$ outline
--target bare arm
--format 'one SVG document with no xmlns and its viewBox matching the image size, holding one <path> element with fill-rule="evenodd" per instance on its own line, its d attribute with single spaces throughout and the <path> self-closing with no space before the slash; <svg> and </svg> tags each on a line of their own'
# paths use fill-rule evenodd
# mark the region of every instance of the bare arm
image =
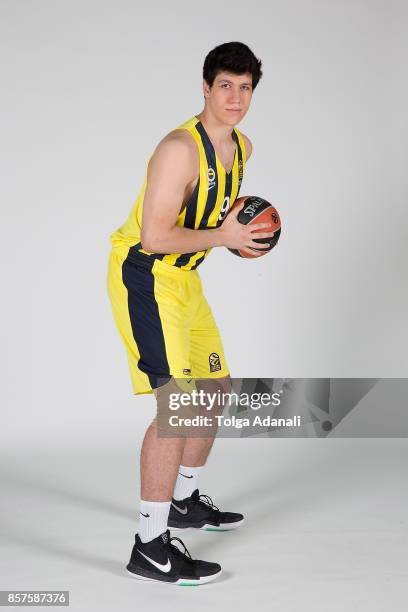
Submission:
<svg viewBox="0 0 408 612">
<path fill-rule="evenodd" d="M 189 134 L 179 130 L 168 135 L 159 144 L 150 160 L 147 177 L 147 185 L 144 199 L 141 240 L 143 249 L 149 252 L 166 253 L 187 253 L 199 251 L 218 246 L 226 246 L 230 248 L 254 247 L 259 249 L 259 243 L 254 242 L 252 235 L 255 229 L 270 228 L 270 224 L 264 223 L 248 226 L 244 226 L 237 221 L 238 208 L 228 215 L 221 227 L 207 230 L 197 230 L 176 226 L 186 188 L 197 176 L 199 171 L 199 159 L 196 145 Z M 271 237 L 273 233 L 256 233 L 255 238 Z"/>
<path fill-rule="evenodd" d="M 150 252 L 167 253 L 185 253 L 202 250 L 220 245 L 220 240 L 217 230 L 194 230 L 175 226 L 181 208 L 186 187 L 199 174 L 199 160 L 197 148 L 195 143 L 188 134 L 173 132 L 160 142 L 149 163 L 147 178 L 147 185 L 144 199 L 141 240 L 143 249 Z"/>
</svg>

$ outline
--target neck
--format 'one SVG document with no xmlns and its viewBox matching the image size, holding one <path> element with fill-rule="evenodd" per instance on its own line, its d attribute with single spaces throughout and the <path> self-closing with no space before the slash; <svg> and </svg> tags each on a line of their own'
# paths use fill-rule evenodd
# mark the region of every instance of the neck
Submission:
<svg viewBox="0 0 408 612">
<path fill-rule="evenodd" d="M 204 109 L 197 117 L 203 125 L 207 133 L 213 142 L 217 144 L 221 144 L 230 143 L 232 136 L 233 128 L 229 125 L 222 123 L 215 118 L 207 108 Z"/>
</svg>

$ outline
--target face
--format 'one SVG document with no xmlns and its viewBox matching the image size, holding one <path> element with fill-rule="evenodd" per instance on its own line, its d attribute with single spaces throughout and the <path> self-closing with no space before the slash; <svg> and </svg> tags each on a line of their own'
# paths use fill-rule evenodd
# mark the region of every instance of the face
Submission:
<svg viewBox="0 0 408 612">
<path fill-rule="evenodd" d="M 227 72 L 221 72 L 217 74 L 211 89 L 205 81 L 203 83 L 203 88 L 206 104 L 215 118 L 222 123 L 233 126 L 239 123 L 248 111 L 252 97 L 252 77 L 250 73 L 246 73 L 242 75 L 238 75 Z"/>
</svg>

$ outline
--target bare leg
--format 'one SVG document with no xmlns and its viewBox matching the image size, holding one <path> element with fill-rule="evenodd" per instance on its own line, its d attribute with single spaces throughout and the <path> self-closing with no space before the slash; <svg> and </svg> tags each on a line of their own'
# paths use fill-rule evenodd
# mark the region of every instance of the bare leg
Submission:
<svg viewBox="0 0 408 612">
<path fill-rule="evenodd" d="M 185 438 L 163 438 L 158 436 L 157 423 L 155 418 L 146 432 L 142 446 L 140 463 L 141 477 L 141 499 L 152 501 L 171 501 L 177 476 L 185 444 Z"/>
<path fill-rule="evenodd" d="M 205 464 L 208 456 L 212 448 L 217 431 L 216 426 L 209 437 L 205 437 L 199 438 L 195 437 L 187 438 L 181 460 L 181 464 L 184 466 L 193 467 L 201 466 Z M 222 392 L 227 393 L 231 391 L 231 384 L 230 377 L 229 376 L 222 378 L 197 381 L 197 390 L 203 389 L 208 392 L 215 392 L 218 388 Z M 218 413 L 222 413 L 222 406 L 221 408 Z"/>
<path fill-rule="evenodd" d="M 142 444 L 140 464 L 141 474 L 141 499 L 152 501 L 171 501 L 180 464 L 191 467 L 204 465 L 213 445 L 216 433 L 216 426 L 208 437 L 159 437 L 156 417 L 147 430 Z M 210 392 L 214 392 L 221 387 L 222 392 L 227 392 L 231 389 L 229 376 L 224 378 L 197 381 L 197 389 L 203 389 Z M 158 402 L 163 401 L 168 403 L 168 394 L 180 390 L 172 379 L 155 393 Z M 205 413 L 205 406 L 202 412 Z"/>
<path fill-rule="evenodd" d="M 205 464 L 214 442 L 214 437 L 210 438 L 190 438 L 186 440 L 184 449 L 180 463 L 184 466 L 193 467 L 203 466 Z"/>
<path fill-rule="evenodd" d="M 159 436 L 159 425 L 157 415 L 147 430 L 142 444 L 140 461 L 141 483 L 141 499 L 147 501 L 171 501 L 186 441 L 186 437 L 171 437 Z M 163 412 L 168 404 L 169 394 L 181 391 L 172 377 L 169 382 L 154 391 L 159 414 L 160 406 L 164 406 Z"/>
</svg>

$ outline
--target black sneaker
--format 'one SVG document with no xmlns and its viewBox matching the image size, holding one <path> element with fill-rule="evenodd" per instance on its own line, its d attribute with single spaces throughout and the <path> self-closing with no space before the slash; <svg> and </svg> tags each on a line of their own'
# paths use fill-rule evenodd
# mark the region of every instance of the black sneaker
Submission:
<svg viewBox="0 0 408 612">
<path fill-rule="evenodd" d="M 242 514 L 229 512 L 222 512 L 213 503 L 210 497 L 206 495 L 200 495 L 198 488 L 190 496 L 180 501 L 173 499 L 170 508 L 168 523 L 168 527 L 174 529 L 182 529 L 193 528 L 211 531 L 225 531 L 234 529 L 243 524 L 244 518 Z"/>
<path fill-rule="evenodd" d="M 146 543 L 142 543 L 137 533 L 130 560 L 127 566 L 127 570 L 133 577 L 144 580 L 167 583 L 182 586 L 196 586 L 215 580 L 221 573 L 221 566 L 215 563 L 192 559 L 183 542 L 178 537 L 171 537 L 168 530 L 156 538 Z M 171 542 L 175 540 L 179 542 L 185 547 L 183 552 Z"/>
</svg>

